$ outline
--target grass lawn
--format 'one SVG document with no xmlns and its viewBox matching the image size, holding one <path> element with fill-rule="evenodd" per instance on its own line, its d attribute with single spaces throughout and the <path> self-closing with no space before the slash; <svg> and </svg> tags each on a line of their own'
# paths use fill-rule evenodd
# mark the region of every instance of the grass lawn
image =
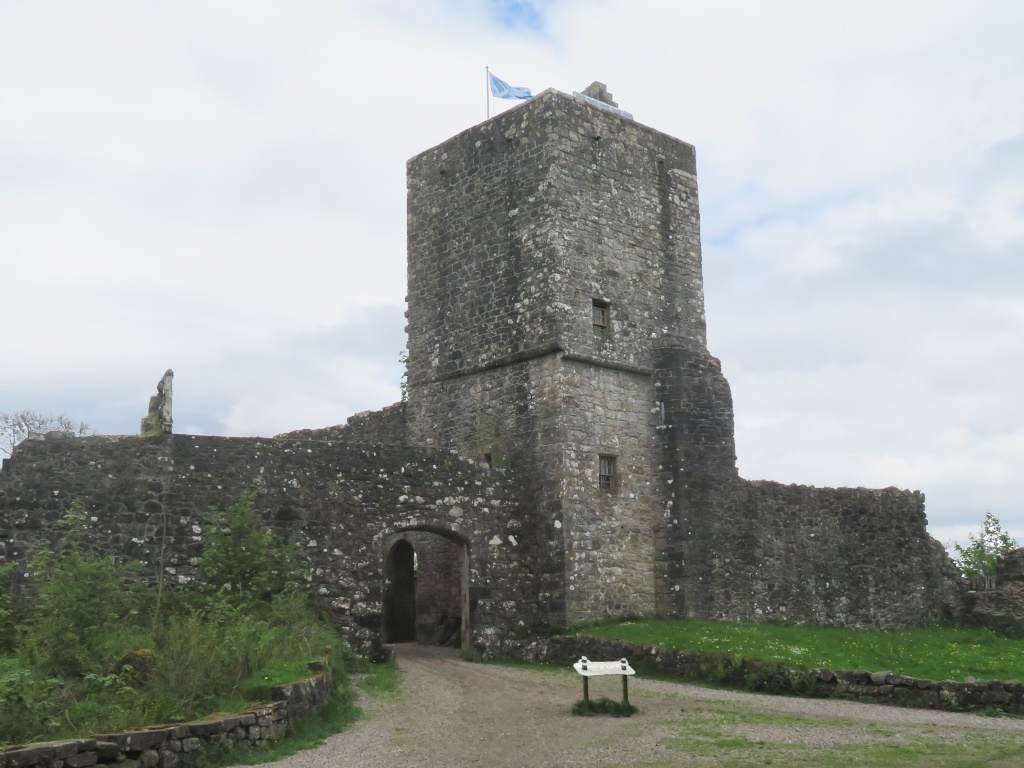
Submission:
<svg viewBox="0 0 1024 768">
<path fill-rule="evenodd" d="M 603 623 L 574 629 L 569 634 L 612 638 L 635 643 L 691 652 L 726 652 L 741 658 L 756 658 L 805 669 L 824 667 L 836 670 L 892 671 L 896 673 L 924 679 L 962 681 L 969 676 L 982 680 L 1024 679 L 1024 640 L 1000 636 L 985 629 L 930 626 L 907 629 L 855 630 L 809 626 L 791 626 L 694 620 L 644 619 Z"/>
</svg>

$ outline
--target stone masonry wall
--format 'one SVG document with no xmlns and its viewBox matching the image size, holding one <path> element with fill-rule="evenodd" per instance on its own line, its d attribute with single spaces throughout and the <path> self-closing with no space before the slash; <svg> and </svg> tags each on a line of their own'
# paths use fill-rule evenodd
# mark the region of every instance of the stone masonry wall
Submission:
<svg viewBox="0 0 1024 768">
<path fill-rule="evenodd" d="M 654 340 L 683 337 L 703 349 L 705 340 L 694 147 L 554 91 L 549 91 L 412 159 L 408 164 L 409 308 L 409 415 L 412 442 L 452 447 L 467 456 L 514 462 L 530 524 L 524 535 L 542 559 L 537 598 L 552 626 L 654 610 L 655 527 L 665 489 L 651 413 L 657 403 L 653 388 Z M 598 489 L 598 456 L 615 456 L 619 472 L 618 492 L 610 495 Z M 605 334 L 594 334 L 593 302 L 606 304 L 609 321 Z"/>
<path fill-rule="evenodd" d="M 558 360 L 548 356 L 502 368 L 410 388 L 409 405 L 417 415 L 413 420 L 413 440 L 425 440 L 431 433 L 438 444 L 455 448 L 461 454 L 483 462 L 489 453 L 493 466 L 509 468 L 516 476 L 521 514 L 516 519 L 521 523 L 505 534 L 513 537 L 521 551 L 530 552 L 534 576 L 531 585 L 538 623 L 529 629 L 539 631 L 548 626 L 565 626 L 565 559 L 564 528 L 556 469 L 562 460 L 554 418 L 560 398 L 556 379 L 559 371 Z M 423 426 L 436 423 L 437 429 L 432 433 Z"/>
<path fill-rule="evenodd" d="M 377 411 L 364 411 L 350 416 L 345 424 L 316 429 L 303 429 L 277 435 L 280 439 L 308 439 L 380 445 L 408 445 L 408 430 L 405 403 L 396 403 Z"/>
<path fill-rule="evenodd" d="M 563 410 L 558 419 L 561 441 L 558 447 L 565 458 L 562 468 L 563 518 L 566 534 L 566 565 L 568 593 L 567 619 L 569 624 L 597 621 L 613 616 L 653 614 L 656 610 L 654 569 L 656 557 L 655 525 L 665 489 L 658 467 L 659 458 L 654 429 L 654 395 L 650 378 L 628 372 L 563 361 L 558 377 Z M 617 487 L 609 492 L 599 489 L 599 456 L 616 456 Z"/>
<path fill-rule="evenodd" d="M 709 529 L 711 573 L 707 589 L 715 617 L 743 620 L 783 620 L 852 627 L 902 626 L 954 619 L 960 599 L 960 576 L 941 544 L 927 534 L 923 494 L 891 488 L 881 490 L 820 488 L 746 481 L 738 483 L 728 499 L 721 500 Z"/>
<path fill-rule="evenodd" d="M 413 531 L 399 535 L 413 546 L 417 560 L 415 579 L 417 641 L 421 643 L 439 644 L 451 625 L 456 625 L 462 619 L 463 605 L 461 589 L 463 551 L 459 543 L 428 532 Z M 459 642 L 457 637 L 452 639 L 455 643 Z"/>
<path fill-rule="evenodd" d="M 440 532 L 469 543 L 472 642 L 483 650 L 494 650 L 508 637 L 537 624 L 533 582 L 534 563 L 515 538 L 522 521 L 509 473 L 487 469 L 441 450 L 276 439 L 203 437 L 180 435 L 157 438 L 117 437 L 53 437 L 20 444 L 0 473 L 0 561 L 26 561 L 40 540 L 59 538 L 58 523 L 74 499 L 81 500 L 89 517 L 85 541 L 97 553 L 142 561 L 153 578 L 160 571 L 168 581 L 184 584 L 196 577 L 195 559 L 202 553 L 204 513 L 209 507 L 231 505 L 244 493 L 256 491 L 255 507 L 278 535 L 297 541 L 307 561 L 309 590 L 334 612 L 340 630 L 358 651 L 375 652 L 381 628 L 384 543 L 401 530 L 422 529 Z"/>
<path fill-rule="evenodd" d="M 720 363 L 704 349 L 677 337 L 661 340 L 658 350 L 655 382 L 658 416 L 655 428 L 661 453 L 660 468 L 668 488 L 663 497 L 660 519 L 656 521 L 657 558 L 656 594 L 659 611 L 671 615 L 710 616 L 716 609 L 709 589 L 715 540 L 712 529 L 722 500 L 732 492 L 737 480 L 733 412 L 731 390 L 722 373 Z"/>
</svg>

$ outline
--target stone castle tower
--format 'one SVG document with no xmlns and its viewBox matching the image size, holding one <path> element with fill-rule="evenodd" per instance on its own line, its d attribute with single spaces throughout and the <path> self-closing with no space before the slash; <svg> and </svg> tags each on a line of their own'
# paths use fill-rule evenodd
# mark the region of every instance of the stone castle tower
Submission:
<svg viewBox="0 0 1024 768">
<path fill-rule="evenodd" d="M 695 148 L 585 99 L 550 90 L 417 156 L 408 162 L 408 241 L 409 429 L 412 443 L 451 448 L 468 457 L 515 470 L 528 516 L 519 539 L 534 561 L 536 598 L 552 626 L 629 614 L 671 614 L 753 619 L 765 616 L 839 623 L 876 623 L 878 595 L 923 621 L 953 597 L 941 548 L 924 531 L 923 496 L 906 492 L 820 489 L 741 481 L 737 475 L 731 394 L 718 361 L 707 351 Z M 896 531 L 914 550 L 903 567 L 929 586 L 909 588 L 893 567 L 879 567 L 876 539 Z"/>
<path fill-rule="evenodd" d="M 901 626 L 950 618 L 962 606 L 960 574 L 927 530 L 923 495 L 918 491 L 816 488 L 742 479 L 737 475 L 731 394 L 718 361 L 707 351 L 694 148 L 610 109 L 604 88 L 589 92 L 605 103 L 550 90 L 415 157 L 408 164 L 408 402 L 351 417 L 348 424 L 261 439 L 176 435 L 170 429 L 170 371 L 162 384 L 166 426 L 132 437 L 51 435 L 21 444 L 0 470 L 0 562 L 29 563 L 33 548 L 62 536 L 61 519 L 74 499 L 90 511 L 86 539 L 94 551 L 145 562 L 152 577 L 201 578 L 195 566 L 203 546 L 204 509 L 227 506 L 249 493 L 267 525 L 299 545 L 308 566 L 308 587 L 359 652 L 380 654 L 382 642 L 452 638 L 482 653 L 518 653 L 533 635 L 580 622 L 627 615 L 662 615 L 851 626 Z"/>
</svg>

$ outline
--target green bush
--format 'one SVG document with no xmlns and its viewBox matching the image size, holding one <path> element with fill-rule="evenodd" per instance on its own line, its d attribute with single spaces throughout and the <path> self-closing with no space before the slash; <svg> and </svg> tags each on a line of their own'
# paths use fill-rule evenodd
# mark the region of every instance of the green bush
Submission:
<svg viewBox="0 0 1024 768">
<path fill-rule="evenodd" d="M 80 534 L 85 518 L 76 502 L 64 520 L 65 534 L 54 549 L 41 551 L 31 564 L 33 593 L 19 613 L 7 586 L 0 591 L 0 745 L 66 738 L 199 717 L 216 711 L 241 709 L 246 703 L 268 699 L 270 686 L 309 676 L 308 662 L 328 655 L 339 639 L 305 595 L 286 587 L 296 574 L 294 549 L 282 546 L 256 524 L 250 497 L 215 517 L 202 568 L 222 579 L 223 589 L 196 588 L 164 596 L 159 610 L 156 591 L 143 587 L 137 567 L 118 563 L 85 550 Z M 12 575 L 10 565 L 0 569 L 0 582 Z"/>
<path fill-rule="evenodd" d="M 969 543 L 967 548 L 955 543 L 954 547 L 959 557 L 954 560 L 965 576 L 969 578 L 992 577 L 996 575 L 998 556 L 1014 551 L 1019 544 L 1002 529 L 1000 521 L 987 510 L 979 535 L 969 534 Z"/>
<path fill-rule="evenodd" d="M 14 564 L 10 563 L 5 565 L 0 565 L 0 655 L 12 651 L 15 645 L 18 620 L 13 593 L 13 581 L 15 577 Z"/>
<path fill-rule="evenodd" d="M 204 528 L 204 547 L 199 566 L 203 576 L 202 587 L 209 592 L 223 592 L 236 602 L 253 599 L 268 600 L 297 580 L 299 573 L 294 545 L 277 541 L 254 507 L 255 494 L 246 494 L 237 503 L 222 510 L 212 508 L 206 513 Z"/>
</svg>

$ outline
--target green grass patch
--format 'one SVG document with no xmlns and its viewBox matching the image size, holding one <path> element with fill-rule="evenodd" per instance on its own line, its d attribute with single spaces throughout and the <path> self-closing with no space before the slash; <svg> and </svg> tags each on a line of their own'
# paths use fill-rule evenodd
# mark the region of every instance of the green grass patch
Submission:
<svg viewBox="0 0 1024 768">
<path fill-rule="evenodd" d="M 815 768 L 829 764 L 867 768 L 887 768 L 891 766 L 959 768 L 1018 765 L 1022 747 L 1020 734 L 990 732 L 983 734 L 945 731 L 938 733 L 929 727 L 904 727 L 899 733 L 870 723 L 834 718 L 826 719 L 752 711 L 740 702 L 712 701 L 686 710 L 682 717 L 663 722 L 660 727 L 670 732 L 659 743 L 674 756 L 660 765 L 685 765 L 738 767 L 771 765 Z"/>
<path fill-rule="evenodd" d="M 377 698 L 393 695 L 398 691 L 401 680 L 401 672 L 393 661 L 385 663 L 369 663 L 368 675 L 362 680 L 360 685 L 369 696 Z"/>
<path fill-rule="evenodd" d="M 809 669 L 822 667 L 839 670 L 891 670 L 896 673 L 924 679 L 961 681 L 970 676 L 983 680 L 998 679 L 1024 679 L 1024 654 L 1020 654 L 1020 640 L 1002 636 L 986 629 L 931 626 L 903 629 L 875 630 L 852 630 L 826 627 L 753 624 L 695 620 L 646 619 L 597 624 L 572 630 L 574 635 L 603 637 L 687 652 L 730 653 L 739 658 L 755 658 L 790 667 Z"/>
</svg>

